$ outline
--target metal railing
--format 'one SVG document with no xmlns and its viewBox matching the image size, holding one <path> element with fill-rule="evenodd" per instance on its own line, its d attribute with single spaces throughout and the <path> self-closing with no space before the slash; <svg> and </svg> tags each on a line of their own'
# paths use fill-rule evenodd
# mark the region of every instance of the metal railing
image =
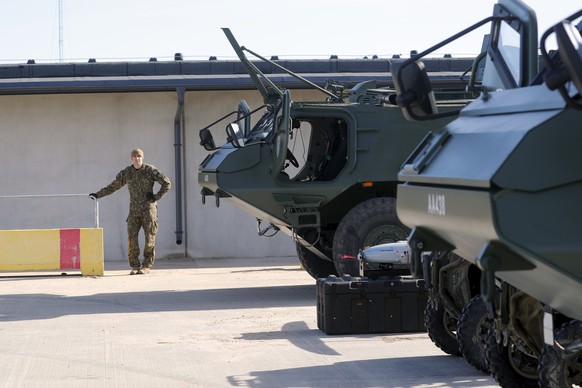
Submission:
<svg viewBox="0 0 582 388">
<path fill-rule="evenodd" d="M 89 198 L 89 193 L 85 194 L 49 194 L 27 195 L 0 195 L 0 199 L 13 199 L 34 198 L 49 198 L 72 197 L 84 197 Z M 98 199 L 94 199 L 95 207 L 94 213 L 95 219 L 95 228 L 99 228 L 99 204 Z"/>
</svg>

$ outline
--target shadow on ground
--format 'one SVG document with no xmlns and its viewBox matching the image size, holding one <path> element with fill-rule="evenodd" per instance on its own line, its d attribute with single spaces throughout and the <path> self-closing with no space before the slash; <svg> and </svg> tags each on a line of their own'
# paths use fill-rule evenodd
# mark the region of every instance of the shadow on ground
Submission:
<svg viewBox="0 0 582 388">
<path fill-rule="evenodd" d="M 253 372 L 248 375 L 227 376 L 228 384 L 232 386 L 257 388 L 276 387 L 284 388 L 297 387 L 316 387 L 320 388 L 333 387 L 356 387 L 360 388 L 373 387 L 407 388 L 416 387 L 439 387 L 456 388 L 491 387 L 494 382 L 489 376 L 484 374 L 480 377 L 475 377 L 475 370 L 469 366 L 463 358 L 444 355 L 434 356 L 408 357 L 392 357 L 384 359 L 376 359 L 339 362 L 328 365 L 319 365 L 304 367 Z M 410 371 L 409 376 L 403 376 L 403 371 Z M 450 378 L 454 373 L 454 379 Z"/>
<path fill-rule="evenodd" d="M 0 295 L 0 321 L 13 321 L 43 319 L 48 319 L 68 315 L 121 313 L 162 311 L 189 311 L 220 310 L 276 307 L 315 306 L 315 285 L 292 285 L 290 286 L 276 286 L 199 290 L 175 291 L 151 291 L 106 293 L 84 296 L 68 296 L 49 294 L 16 294 Z"/>
</svg>

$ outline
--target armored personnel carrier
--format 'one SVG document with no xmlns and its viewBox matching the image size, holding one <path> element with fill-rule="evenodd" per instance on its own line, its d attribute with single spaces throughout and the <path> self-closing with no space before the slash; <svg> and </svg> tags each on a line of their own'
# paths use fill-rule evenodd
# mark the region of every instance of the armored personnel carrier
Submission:
<svg viewBox="0 0 582 388">
<path fill-rule="evenodd" d="M 226 36 L 263 97 L 264 105 L 253 110 L 242 100 L 233 119 L 226 124 L 227 142 L 216 148 L 210 126 L 200 130 L 201 145 L 213 152 L 199 166 L 198 179 L 204 198 L 210 196 L 218 204 L 223 199 L 231 201 L 258 219 L 260 235 L 269 235 L 279 230 L 295 238 L 297 254 L 305 270 L 315 279 L 332 274 L 358 274 L 357 252 L 364 247 L 405 239 L 409 232 L 396 217 L 396 194 L 397 176 L 401 163 L 427 133 L 441 127 L 451 119 L 446 118 L 424 123 L 408 122 L 394 102 L 395 90 L 392 86 L 378 87 L 376 79 L 360 83 L 344 90 L 344 86 L 331 82 L 324 88 L 238 44 L 230 30 L 224 29 Z M 467 104 L 466 81 L 462 76 L 472 64 L 472 58 L 461 62 L 462 69 L 428 74 L 440 84 L 436 89 L 437 103 L 442 109 L 456 109 Z M 292 101 L 290 89 L 283 89 L 274 83 L 283 76 L 293 77 L 303 83 L 304 87 L 321 91 L 323 98 L 320 102 Z M 281 72 L 269 78 L 258 66 L 265 63 Z M 381 75 L 390 83 L 391 75 L 387 72 Z M 247 53 L 259 59 L 258 63 L 249 59 Z M 440 58 L 439 63 L 450 60 Z"/>
<path fill-rule="evenodd" d="M 527 58 L 537 54 L 536 14 L 520 0 L 499 0 L 492 18 L 491 42 L 485 60 L 493 64 L 497 76 L 483 80 L 482 96 L 460 111 L 458 118 L 425 138 L 402 166 L 399 177 L 397 212 L 401 221 L 413 229 L 408 238 L 411 250 L 453 252 L 481 270 L 480 288 L 486 312 L 491 321 L 487 334 L 482 337 L 489 371 L 503 387 L 527 386 L 560 387 L 580 386 L 582 382 L 582 263 L 582 207 L 577 203 L 582 191 L 582 154 L 578 149 L 582 136 L 579 131 L 582 118 L 582 38 L 580 34 L 582 11 L 570 16 L 543 34 L 540 45 L 545 68 L 537 75 Z M 428 120 L 444 116 L 432 102 L 430 83 L 423 74 L 421 59 L 430 49 L 401 64 L 395 77 L 399 96 L 397 100 L 409 119 Z M 559 50 L 550 52 L 545 47 L 554 36 Z M 513 86 L 498 92 L 496 83 Z M 483 318 L 482 312 L 471 318 Z"/>
</svg>

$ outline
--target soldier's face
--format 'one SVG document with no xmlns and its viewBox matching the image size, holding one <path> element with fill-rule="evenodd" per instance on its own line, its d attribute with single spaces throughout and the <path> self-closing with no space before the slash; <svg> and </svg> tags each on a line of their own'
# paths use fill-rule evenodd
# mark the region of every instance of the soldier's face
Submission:
<svg viewBox="0 0 582 388">
<path fill-rule="evenodd" d="M 140 155 L 136 155 L 138 154 L 132 156 L 132 158 L 133 166 L 137 169 L 141 168 L 143 164 L 143 157 Z"/>
</svg>

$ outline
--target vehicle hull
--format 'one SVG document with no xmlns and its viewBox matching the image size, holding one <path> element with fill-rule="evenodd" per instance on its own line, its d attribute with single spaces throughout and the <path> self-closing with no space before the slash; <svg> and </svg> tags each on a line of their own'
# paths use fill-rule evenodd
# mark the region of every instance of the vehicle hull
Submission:
<svg viewBox="0 0 582 388">
<path fill-rule="evenodd" d="M 461 117 L 446 127 L 449 138 L 436 149 L 424 168 L 413 175 L 402 170 L 399 179 L 408 182 L 398 186 L 397 213 L 403 224 L 416 227 L 409 238 L 427 242 L 422 249 L 431 250 L 450 247 L 459 255 L 484 269 L 491 268 L 491 257 L 495 263 L 495 275 L 568 316 L 582 320 L 582 300 L 579 296 L 582 286 L 582 209 L 579 202 L 582 197 L 582 154 L 577 150 L 582 141 L 579 125 L 582 111 L 567 109 L 556 94 L 543 85 L 502 92 L 487 102 L 480 101 L 467 107 Z M 544 111 L 526 102 L 533 97 L 546 102 Z"/>
</svg>

